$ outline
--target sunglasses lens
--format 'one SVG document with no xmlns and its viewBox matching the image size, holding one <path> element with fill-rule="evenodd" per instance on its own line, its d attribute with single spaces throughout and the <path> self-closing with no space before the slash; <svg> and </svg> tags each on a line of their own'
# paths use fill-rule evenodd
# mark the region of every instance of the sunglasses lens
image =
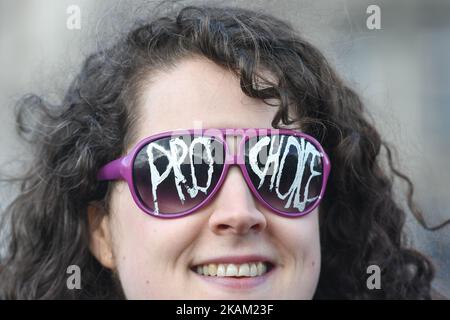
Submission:
<svg viewBox="0 0 450 320">
<path fill-rule="evenodd" d="M 222 142 L 212 137 L 188 135 L 161 138 L 146 145 L 138 152 L 133 165 L 133 173 L 134 189 L 142 204 L 156 214 L 167 215 L 183 213 L 192 209 L 205 201 L 218 183 L 224 167 L 225 148 Z"/>
<path fill-rule="evenodd" d="M 300 213 L 304 212 L 317 202 L 322 188 L 323 174 L 323 164 L 321 154 L 314 144 L 303 137 L 288 135 L 270 135 L 266 136 L 251 138 L 246 141 L 245 150 L 246 169 L 253 185 L 263 200 L 273 208 L 286 213 Z"/>
</svg>

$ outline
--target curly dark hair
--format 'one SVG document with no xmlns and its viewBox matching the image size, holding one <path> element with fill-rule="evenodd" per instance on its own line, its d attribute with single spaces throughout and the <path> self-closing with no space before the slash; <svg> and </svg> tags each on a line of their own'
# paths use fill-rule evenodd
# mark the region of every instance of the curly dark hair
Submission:
<svg viewBox="0 0 450 320">
<path fill-rule="evenodd" d="M 21 184 L 20 193 L 4 211 L 2 224 L 8 240 L 6 250 L 0 261 L 0 299 L 54 299 L 125 298 L 115 274 L 101 265 L 88 250 L 90 237 L 87 210 L 89 204 L 96 203 L 108 209 L 109 195 L 113 182 L 97 182 L 96 173 L 102 165 L 121 156 L 133 137 L 141 85 L 148 74 L 171 66 L 182 58 L 201 55 L 239 76 L 242 91 L 250 97 L 257 98 L 278 109 L 272 123 L 275 128 L 285 125 L 292 125 L 317 138 L 330 156 L 332 169 L 327 190 L 319 210 L 322 266 L 315 299 L 386 299 L 395 298 L 428 299 L 434 272 L 431 261 L 406 245 L 403 233 L 405 210 L 396 202 L 393 191 L 393 180 L 397 177 L 405 181 L 409 187 L 407 197 L 409 210 L 424 224 L 421 213 L 412 203 L 413 187 L 411 181 L 394 167 L 390 148 L 383 140 L 367 116 L 360 97 L 337 76 L 324 57 L 315 47 L 300 37 L 291 25 L 267 14 L 239 8 L 203 6 L 188 6 L 148 21 L 142 21 L 114 44 L 89 56 L 59 105 L 53 105 L 36 95 L 27 95 L 20 100 L 17 116 L 18 131 L 34 150 L 34 160 L 24 176 L 16 179 Z M 382 271 L 383 287 L 379 290 L 369 290 L 366 285 L 368 265 L 377 264 Z M 82 290 L 68 290 L 66 269 L 69 265 L 78 265 L 82 271 Z M 260 70 L 269 70 L 276 80 L 265 78 Z"/>
</svg>

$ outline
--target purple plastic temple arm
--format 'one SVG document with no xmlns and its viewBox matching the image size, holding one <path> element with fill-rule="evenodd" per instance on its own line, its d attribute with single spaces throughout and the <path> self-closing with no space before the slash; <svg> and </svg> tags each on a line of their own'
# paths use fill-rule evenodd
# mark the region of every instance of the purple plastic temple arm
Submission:
<svg viewBox="0 0 450 320">
<path fill-rule="evenodd" d="M 122 171 L 125 166 L 125 161 L 126 157 L 122 157 L 120 158 L 110 162 L 102 167 L 99 171 L 97 175 L 97 179 L 100 180 L 116 180 L 123 179 Z"/>
</svg>

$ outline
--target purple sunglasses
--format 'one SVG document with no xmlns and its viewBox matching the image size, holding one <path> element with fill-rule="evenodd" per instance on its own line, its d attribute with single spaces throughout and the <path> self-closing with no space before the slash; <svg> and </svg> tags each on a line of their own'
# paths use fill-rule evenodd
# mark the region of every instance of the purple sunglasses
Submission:
<svg viewBox="0 0 450 320">
<path fill-rule="evenodd" d="M 194 212 L 209 203 L 220 188 L 231 165 L 238 165 L 250 190 L 261 203 L 278 214 L 287 217 L 296 217 L 308 214 L 317 207 L 324 194 L 331 166 L 328 157 L 319 142 L 309 135 L 288 129 L 190 129 L 165 132 L 142 139 L 128 154 L 105 165 L 98 172 L 97 180 L 123 180 L 127 182 L 133 198 L 138 207 L 148 214 L 162 218 L 174 218 L 184 216 Z M 226 138 L 241 136 L 237 152 L 231 154 Z"/>
</svg>

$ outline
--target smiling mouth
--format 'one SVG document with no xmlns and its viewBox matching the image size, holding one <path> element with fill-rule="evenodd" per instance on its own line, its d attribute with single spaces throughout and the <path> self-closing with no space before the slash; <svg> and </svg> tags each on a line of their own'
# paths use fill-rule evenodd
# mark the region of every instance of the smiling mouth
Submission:
<svg viewBox="0 0 450 320">
<path fill-rule="evenodd" d="M 223 263 L 213 263 L 197 265 L 192 267 L 191 270 L 198 274 L 203 276 L 214 277 L 232 278 L 255 277 L 259 277 L 264 275 L 273 269 L 274 265 L 270 262 L 266 261 L 253 261 L 255 262 L 241 263 L 243 264 Z"/>
</svg>

